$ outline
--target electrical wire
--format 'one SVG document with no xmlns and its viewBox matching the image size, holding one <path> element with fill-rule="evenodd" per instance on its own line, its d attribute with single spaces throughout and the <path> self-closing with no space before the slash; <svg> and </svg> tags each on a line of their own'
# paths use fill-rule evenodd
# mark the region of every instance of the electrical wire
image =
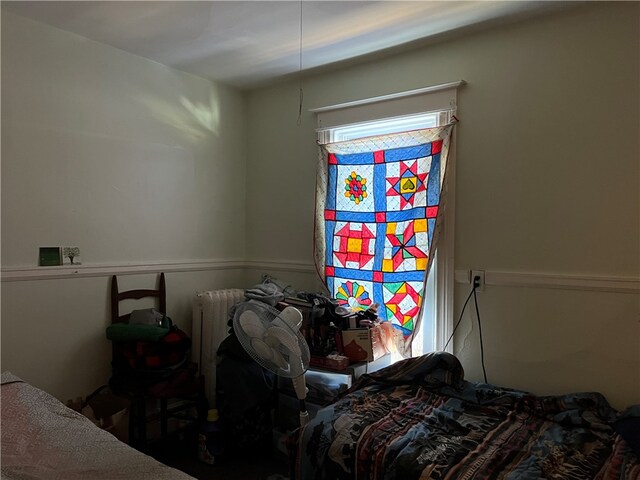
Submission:
<svg viewBox="0 0 640 480">
<path fill-rule="evenodd" d="M 474 279 L 472 288 L 469 294 L 464 303 L 458 320 L 450 336 L 447 341 L 443 350 L 445 350 L 454 336 L 455 333 L 463 318 L 464 313 L 467 305 L 472 296 L 474 297 L 474 301 L 478 325 L 479 333 L 480 346 L 482 370 L 483 370 L 484 382 L 488 383 L 484 359 L 484 352 L 482 331 L 480 315 L 477 299 L 476 291 L 478 287 L 476 284 Z"/>
<path fill-rule="evenodd" d="M 298 114 L 297 125 L 300 126 L 302 122 L 303 96 L 304 97 L 302 85 L 302 79 L 303 57 L 303 0 L 300 0 L 300 24 L 299 47 L 299 109 Z"/>
<path fill-rule="evenodd" d="M 463 307 L 458 320 L 454 328 L 454 329 L 446 343 L 444 349 L 442 349 L 446 351 L 446 349 L 453 337 L 458 327 L 462 320 L 464 312 L 469 301 L 471 297 L 474 293 L 476 288 L 475 284 L 474 284 L 471 291 L 468 296 L 464 303 Z"/>
<path fill-rule="evenodd" d="M 472 291 L 473 295 L 477 318 L 479 333 L 480 346 L 481 356 L 481 361 L 485 383 L 488 383 L 487 378 L 484 359 L 484 353 L 482 331 L 481 322 L 480 318 L 480 314 L 477 300 L 475 282 L 474 283 L 474 287 Z"/>
</svg>

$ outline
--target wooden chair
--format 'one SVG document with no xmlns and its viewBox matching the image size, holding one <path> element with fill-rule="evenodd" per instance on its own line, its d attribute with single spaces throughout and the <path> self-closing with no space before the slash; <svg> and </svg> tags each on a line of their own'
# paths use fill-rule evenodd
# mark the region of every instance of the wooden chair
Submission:
<svg viewBox="0 0 640 480">
<path fill-rule="evenodd" d="M 112 323 L 128 323 L 130 316 L 130 312 L 120 316 L 119 302 L 130 299 L 137 300 L 148 297 L 153 298 L 157 298 L 158 302 L 158 311 L 166 316 L 166 286 L 164 273 L 160 273 L 158 289 L 141 289 L 119 292 L 118 288 L 117 277 L 113 275 L 111 285 L 111 303 Z"/>
<path fill-rule="evenodd" d="M 163 439 L 168 434 L 168 419 L 172 417 L 192 421 L 201 420 L 206 417 L 208 405 L 205 395 L 203 376 L 197 374 L 198 370 L 197 365 L 188 361 L 174 368 L 156 371 L 152 370 L 138 370 L 130 368 L 122 355 L 123 344 L 112 342 L 112 376 L 109 383 L 114 393 L 129 398 L 131 402 L 129 426 L 129 444 L 141 450 L 147 449 L 147 424 L 153 417 L 149 418 L 147 414 L 147 402 L 152 399 L 159 400 L 160 406 L 160 435 Z M 111 285 L 111 323 L 129 323 L 131 311 L 121 315 L 120 302 L 127 300 L 140 300 L 144 298 L 152 298 L 157 305 L 156 309 L 166 316 L 166 286 L 164 273 L 160 273 L 157 289 L 140 289 L 119 291 L 117 277 L 113 275 Z M 177 406 L 169 408 L 169 402 L 172 398 L 181 400 Z M 185 413 L 186 409 L 192 411 L 196 407 L 197 417 Z"/>
</svg>

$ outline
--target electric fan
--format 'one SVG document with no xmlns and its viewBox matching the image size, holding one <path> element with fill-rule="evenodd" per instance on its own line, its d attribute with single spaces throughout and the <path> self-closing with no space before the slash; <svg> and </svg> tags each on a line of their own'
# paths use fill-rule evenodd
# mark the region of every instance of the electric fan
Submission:
<svg viewBox="0 0 640 480">
<path fill-rule="evenodd" d="M 295 392 L 300 404 L 300 425 L 306 425 L 309 417 L 305 404 L 307 390 L 304 374 L 308 367 L 310 356 L 309 349 L 305 339 L 299 331 L 302 321 L 302 315 L 298 309 L 288 306 L 282 312 L 264 303 L 256 301 L 248 301 L 238 305 L 233 318 L 233 326 L 236 336 L 247 353 L 259 364 L 264 368 L 280 376 L 292 379 Z"/>
</svg>

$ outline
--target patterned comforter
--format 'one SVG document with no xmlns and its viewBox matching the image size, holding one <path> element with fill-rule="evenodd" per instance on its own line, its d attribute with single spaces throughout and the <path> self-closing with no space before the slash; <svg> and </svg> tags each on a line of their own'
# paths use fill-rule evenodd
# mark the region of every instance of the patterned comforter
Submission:
<svg viewBox="0 0 640 480">
<path fill-rule="evenodd" d="M 417 358 L 404 360 L 376 373 L 362 377 L 342 399 L 320 411 L 312 421 L 292 434 L 289 440 L 294 478 L 300 480 L 344 479 L 383 480 L 440 479 L 593 479 L 640 479 L 640 463 L 629 447 L 609 425 L 617 414 L 599 393 L 583 393 L 559 396 L 535 396 L 524 392 L 464 381 L 461 363 L 453 356 L 442 351 Z"/>
<path fill-rule="evenodd" d="M 6 371 L 1 378 L 1 478 L 9 480 L 58 480 L 120 480 L 188 480 L 193 478 L 175 469 L 168 467 L 122 443 L 112 435 L 94 425 L 88 418 L 68 408 L 49 394 L 32 386 Z"/>
</svg>

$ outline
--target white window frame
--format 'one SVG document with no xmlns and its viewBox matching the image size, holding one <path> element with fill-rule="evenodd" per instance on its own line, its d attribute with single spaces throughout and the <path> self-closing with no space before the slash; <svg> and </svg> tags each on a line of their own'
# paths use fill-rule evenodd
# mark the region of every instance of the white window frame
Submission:
<svg viewBox="0 0 640 480">
<path fill-rule="evenodd" d="M 355 132 L 358 127 L 373 123 L 396 122 L 401 118 L 409 122 L 418 115 L 431 114 L 438 114 L 438 125 L 448 124 L 457 109 L 457 89 L 465 84 L 464 80 L 440 85 L 313 109 L 309 110 L 317 115 L 318 127 L 318 143 L 326 143 L 348 139 L 338 136 L 341 130 Z M 450 144 L 446 176 L 441 191 L 441 218 L 434 236 L 437 247 L 435 274 L 436 282 L 434 300 L 435 323 L 433 343 L 436 350 L 443 350 L 453 328 L 454 284 L 455 194 L 455 135 Z M 448 345 L 447 351 L 452 352 L 452 345 Z"/>
<path fill-rule="evenodd" d="M 328 129 L 326 136 L 329 142 L 338 142 L 371 136 L 436 127 L 448 123 L 450 119 L 450 110 L 437 112 L 425 112 L 397 117 L 387 118 L 347 125 L 342 125 Z"/>
</svg>

